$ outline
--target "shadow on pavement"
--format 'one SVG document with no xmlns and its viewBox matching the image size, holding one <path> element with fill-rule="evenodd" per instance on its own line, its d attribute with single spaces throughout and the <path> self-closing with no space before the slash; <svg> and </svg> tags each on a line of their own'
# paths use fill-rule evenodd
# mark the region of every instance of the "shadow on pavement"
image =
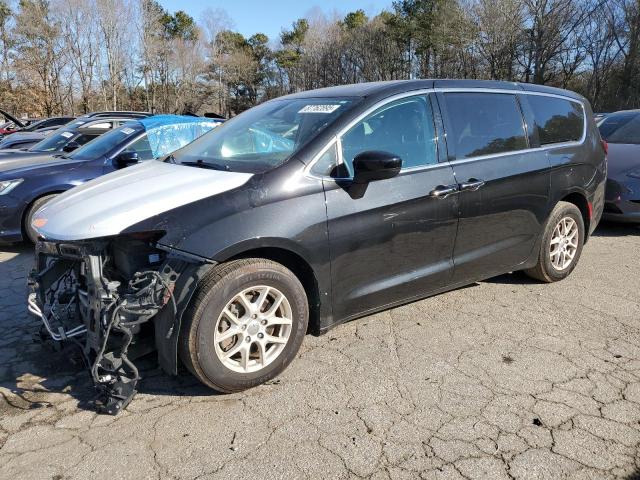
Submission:
<svg viewBox="0 0 640 480">
<path fill-rule="evenodd" d="M 78 346 L 68 341 L 62 349 L 59 344 L 41 335 L 41 322 L 26 311 L 27 277 L 32 265 L 32 247 L 25 245 L 2 245 L 0 249 L 0 389 L 0 416 L 19 413 L 28 410 L 47 408 L 69 401 L 77 404 L 77 408 L 93 410 L 92 402 L 95 393 L 91 379 Z M 139 393 L 152 395 L 209 396 L 216 393 L 200 384 L 186 369 L 177 377 L 170 376 L 159 370 L 154 353 L 136 360 L 142 379 L 138 385 Z"/>
<path fill-rule="evenodd" d="M 520 271 L 515 272 L 501 275 L 488 279 L 481 281 L 484 283 L 500 284 L 517 285 L 524 285 L 537 284 L 542 283 L 527 276 L 524 272 Z"/>
<path fill-rule="evenodd" d="M 640 235 L 640 225 L 636 224 L 618 223 L 603 221 L 598 226 L 592 236 L 603 237 L 619 237 Z"/>
<path fill-rule="evenodd" d="M 633 472 L 629 475 L 625 477 L 624 476 L 624 480 L 640 480 L 640 469 L 637 470 Z"/>
<path fill-rule="evenodd" d="M 619 237 L 640 235 L 640 225 L 609 222 L 604 221 L 598 225 L 592 236 L 599 237 Z M 540 282 L 530 278 L 521 271 L 517 271 L 512 273 L 502 275 L 485 280 L 482 282 L 498 284 L 536 284 Z"/>
</svg>

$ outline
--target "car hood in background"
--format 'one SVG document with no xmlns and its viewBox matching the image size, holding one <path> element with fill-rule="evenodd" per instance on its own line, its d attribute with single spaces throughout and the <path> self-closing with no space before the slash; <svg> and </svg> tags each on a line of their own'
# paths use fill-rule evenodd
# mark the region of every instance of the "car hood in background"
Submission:
<svg viewBox="0 0 640 480">
<path fill-rule="evenodd" d="M 13 141 L 20 140 L 39 140 L 44 138 L 48 135 L 44 132 L 37 131 L 35 132 L 22 132 L 18 131 L 4 137 L 3 140 L 9 140 Z"/>
<path fill-rule="evenodd" d="M 157 215 L 202 199 L 216 195 L 243 186 L 253 175 L 248 173 L 226 172 L 155 161 L 148 161 L 140 164 L 117 171 L 86 183 L 60 195 L 48 203 L 34 215 L 34 226 L 45 239 L 73 241 L 117 235 L 130 226 Z"/>
<path fill-rule="evenodd" d="M 44 152 L 33 152 L 21 150 L 0 150 L 0 174 L 8 171 L 43 165 L 50 165 L 54 162 L 62 163 L 68 161 L 60 156 L 55 156 L 50 153 Z"/>
</svg>

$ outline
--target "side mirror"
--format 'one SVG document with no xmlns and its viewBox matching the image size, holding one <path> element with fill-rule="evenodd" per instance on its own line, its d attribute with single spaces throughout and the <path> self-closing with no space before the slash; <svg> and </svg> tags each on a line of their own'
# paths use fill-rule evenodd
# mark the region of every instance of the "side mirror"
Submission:
<svg viewBox="0 0 640 480">
<path fill-rule="evenodd" d="M 68 143 L 63 147 L 63 151 L 67 153 L 71 152 L 75 150 L 81 146 L 78 142 L 74 141 L 72 141 Z"/>
<path fill-rule="evenodd" d="M 366 184 L 372 181 L 382 180 L 391 178 L 395 176 L 400 172 L 402 164 L 401 158 L 394 154 L 383 151 L 366 151 L 357 155 L 353 161 L 354 172 L 353 183 L 358 184 Z"/>
<path fill-rule="evenodd" d="M 137 152 L 121 152 L 116 158 L 117 165 L 121 167 L 125 167 L 139 162 L 139 156 Z"/>
</svg>

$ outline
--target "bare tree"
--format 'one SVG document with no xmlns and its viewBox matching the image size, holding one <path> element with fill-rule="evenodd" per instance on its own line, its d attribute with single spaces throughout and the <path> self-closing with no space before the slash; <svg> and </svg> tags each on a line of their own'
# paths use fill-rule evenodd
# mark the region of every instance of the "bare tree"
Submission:
<svg viewBox="0 0 640 480">
<path fill-rule="evenodd" d="M 31 87 L 34 91 L 39 93 L 35 98 L 40 100 L 44 113 L 49 115 L 62 110 L 60 85 L 61 71 L 63 67 L 63 62 L 59 44 L 60 34 L 59 26 L 53 18 L 47 0 L 21 0 L 20 5 L 20 10 L 15 19 L 16 25 L 14 30 L 16 46 L 16 59 L 15 66 L 22 81 Z"/>
<path fill-rule="evenodd" d="M 130 22 L 131 4 L 125 0 L 99 0 L 96 5 L 97 20 L 104 48 L 104 52 L 106 59 L 107 79 L 109 91 L 109 95 L 104 95 L 110 100 L 110 107 L 115 111 L 118 107 L 118 92 L 121 86 L 125 55 L 131 55 L 131 44 L 126 41 L 130 36 L 129 26 Z"/>
<path fill-rule="evenodd" d="M 94 0 L 58 0 L 52 5 L 58 20 L 63 43 L 63 51 L 69 63 L 73 69 L 74 78 L 79 82 L 81 111 L 88 112 L 91 108 L 91 101 L 94 84 L 95 71 L 99 60 L 98 27 L 95 17 L 96 6 Z"/>
<path fill-rule="evenodd" d="M 0 72 L 0 80 L 6 84 L 11 81 L 10 74 L 9 56 L 15 42 L 11 34 L 11 28 L 10 24 L 13 13 L 9 5 L 5 0 L 0 0 L 0 65 L 2 69 Z"/>
<path fill-rule="evenodd" d="M 576 39 L 576 31 L 591 14 L 593 8 L 591 2 L 574 0 L 523 0 L 525 16 L 525 40 L 519 61 L 524 69 L 524 81 L 542 84 L 549 83 L 558 73 L 559 66 L 563 57 L 575 50 L 575 43 L 571 41 Z"/>
<path fill-rule="evenodd" d="M 183 11 L 169 12 L 156 0 L 0 0 L 0 89 L 5 107 L 15 110 L 28 108 L 36 114 L 104 108 L 131 108 L 174 113 L 214 110 L 233 115 L 262 101 L 288 92 L 347 83 L 420 77 L 487 78 L 540 83 L 573 89 L 591 98 L 595 108 L 613 109 L 640 105 L 640 0 L 389 0 L 390 8 L 370 18 L 362 9 L 339 15 L 315 8 L 283 30 L 274 42 L 260 32 L 246 37 L 236 31 L 226 11 L 206 9 L 198 23 Z"/>
<path fill-rule="evenodd" d="M 620 19 L 614 32 L 616 41 L 622 52 L 623 56 L 622 68 L 619 77 L 619 95 L 622 105 L 628 108 L 640 105 L 640 86 L 638 83 L 640 80 L 640 0 L 615 0 L 610 7 L 614 9 L 620 10 Z"/>
<path fill-rule="evenodd" d="M 223 73 L 222 68 L 217 68 L 220 62 L 223 54 L 220 43 L 215 40 L 222 31 L 231 30 L 235 27 L 233 21 L 225 10 L 219 8 L 215 9 L 208 8 L 203 11 L 200 19 L 203 32 L 203 37 L 206 44 L 205 54 L 208 65 L 206 72 L 206 76 L 209 80 L 209 84 L 206 90 L 208 94 L 216 98 L 216 107 L 220 113 L 227 111 L 226 102 L 226 89 L 223 82 Z"/>
<path fill-rule="evenodd" d="M 524 29 L 524 21 L 523 6 L 521 0 L 479 0 L 472 5 L 471 11 L 476 29 L 476 38 L 479 54 L 486 63 L 488 74 L 491 79 L 510 80 L 514 77 L 519 45 L 522 40 L 522 33 Z"/>
</svg>

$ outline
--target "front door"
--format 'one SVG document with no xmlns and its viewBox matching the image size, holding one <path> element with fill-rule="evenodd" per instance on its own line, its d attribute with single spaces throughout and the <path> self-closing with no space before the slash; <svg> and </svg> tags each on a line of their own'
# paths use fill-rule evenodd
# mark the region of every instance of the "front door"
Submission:
<svg viewBox="0 0 640 480">
<path fill-rule="evenodd" d="M 515 268 L 530 257 L 548 212 L 550 181 L 549 161 L 544 151 L 530 148 L 537 139 L 530 131 L 533 127 L 523 101 L 522 107 L 516 94 L 477 92 L 445 92 L 438 95 L 445 118 L 449 156 L 459 187 L 460 217 L 454 253 L 455 269 L 453 283 L 463 283 L 505 272 Z"/>
<path fill-rule="evenodd" d="M 353 175 L 352 159 L 362 151 L 374 150 L 390 152 L 402 158 L 403 168 L 399 175 L 393 178 L 369 183 L 365 191 L 355 195 L 346 182 L 325 180 L 325 187 L 331 260 L 333 310 L 336 320 L 348 318 L 400 301 L 420 296 L 444 286 L 450 279 L 452 272 L 452 254 L 457 224 L 457 201 L 453 171 L 447 162 L 438 163 L 438 144 L 431 98 L 427 95 L 416 95 L 388 102 L 350 128 L 339 140 L 338 154 L 347 175 Z"/>
</svg>

